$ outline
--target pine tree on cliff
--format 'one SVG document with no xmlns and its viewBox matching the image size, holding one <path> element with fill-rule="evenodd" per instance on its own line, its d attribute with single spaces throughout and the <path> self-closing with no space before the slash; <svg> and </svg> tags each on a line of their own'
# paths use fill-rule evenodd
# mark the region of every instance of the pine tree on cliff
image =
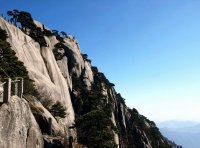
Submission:
<svg viewBox="0 0 200 148">
<path fill-rule="evenodd" d="M 63 105 L 59 102 L 58 101 L 53 105 L 52 106 L 50 110 L 51 114 L 55 117 L 57 116 L 63 118 L 67 117 L 66 116 L 66 110 Z"/>
<path fill-rule="evenodd" d="M 11 21 L 12 23 L 13 21 L 16 27 L 17 24 L 17 20 L 19 15 L 19 11 L 15 9 L 13 11 L 9 11 L 7 12 L 8 16 L 12 16 Z"/>
<path fill-rule="evenodd" d="M 11 20 L 13 20 L 15 25 L 17 25 L 17 22 L 21 24 L 22 30 L 22 31 L 28 35 L 36 41 L 42 46 L 47 46 L 47 44 L 44 37 L 45 33 L 45 30 L 44 32 L 40 29 L 42 28 L 37 27 L 30 13 L 29 12 L 14 10 L 12 11 L 8 11 L 7 13 L 11 18 Z M 31 31 L 27 32 L 27 30 L 28 29 Z"/>
<path fill-rule="evenodd" d="M 7 77 L 7 75 L 5 73 L 9 74 L 10 77 L 23 77 L 27 76 L 27 72 L 28 73 L 24 66 L 22 62 L 18 60 L 18 58 L 14 55 L 16 54 L 14 50 L 12 50 L 10 45 L 6 40 L 8 36 L 7 35 L 6 31 L 0 28 L 0 76 L 3 77 Z"/>
</svg>

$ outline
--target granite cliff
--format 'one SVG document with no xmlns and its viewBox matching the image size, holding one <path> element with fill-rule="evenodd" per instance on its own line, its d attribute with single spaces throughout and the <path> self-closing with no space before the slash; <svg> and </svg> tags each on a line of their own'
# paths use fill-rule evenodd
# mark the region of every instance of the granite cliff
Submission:
<svg viewBox="0 0 200 148">
<path fill-rule="evenodd" d="M 7 35 L 6 41 L 10 44 L 11 48 L 16 54 L 17 59 L 22 62 L 27 72 L 28 79 L 33 80 L 29 83 L 24 83 L 24 89 L 29 90 L 24 92 L 23 99 L 13 95 L 7 103 L 0 106 L 0 115 L 1 119 L 0 124 L 0 144 L 2 148 L 24 147 L 83 147 L 99 147 L 142 148 L 171 148 L 170 142 L 163 137 L 154 123 L 138 113 L 137 109 L 131 109 L 126 106 L 124 99 L 120 94 L 115 91 L 113 83 L 110 83 L 103 73 L 98 70 L 98 68 L 91 65 L 91 61 L 86 54 L 81 53 L 79 45 L 77 41 L 73 36 L 62 33 L 62 35 L 57 31 L 51 31 L 41 23 L 36 21 L 27 13 L 29 23 L 23 24 L 22 20 L 18 19 L 18 23 L 22 23 L 19 28 L 13 21 L 7 21 L 0 16 L 0 28 L 6 31 Z M 65 115 L 61 116 L 57 113 L 52 111 L 52 107 L 59 104 L 64 109 Z"/>
</svg>

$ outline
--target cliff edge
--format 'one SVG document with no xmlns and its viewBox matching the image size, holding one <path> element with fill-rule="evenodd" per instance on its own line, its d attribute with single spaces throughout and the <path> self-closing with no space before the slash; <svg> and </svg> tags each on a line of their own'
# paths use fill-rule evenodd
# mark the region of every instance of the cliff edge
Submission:
<svg viewBox="0 0 200 148">
<path fill-rule="evenodd" d="M 92 66 L 91 61 L 86 54 L 82 54 L 77 40 L 72 36 L 65 33 L 60 33 L 49 29 L 41 23 L 32 19 L 31 15 L 23 12 L 18 12 L 18 14 L 26 14 L 29 23 L 23 24 L 22 20 L 17 23 L 21 23 L 21 27 L 17 27 L 12 21 L 8 22 L 4 18 L 0 17 L 0 28 L 6 31 L 7 35 L 7 41 L 11 45 L 11 49 L 15 52 L 18 60 L 22 62 L 27 72 L 27 77 L 33 82 L 24 84 L 24 89 L 29 89 L 24 96 L 27 102 L 23 99 L 13 96 L 7 104 L 0 105 L 0 116 L 3 120 L 0 121 L 0 143 L 1 147 L 12 147 L 21 146 L 21 148 L 29 147 L 58 147 L 59 144 L 62 147 L 84 146 L 89 147 L 100 147 L 141 148 L 170 148 L 172 147 L 168 140 L 162 136 L 154 122 L 139 114 L 136 109 L 131 109 L 126 106 L 124 99 L 120 94 L 115 91 L 114 86 L 97 67 Z"/>
</svg>

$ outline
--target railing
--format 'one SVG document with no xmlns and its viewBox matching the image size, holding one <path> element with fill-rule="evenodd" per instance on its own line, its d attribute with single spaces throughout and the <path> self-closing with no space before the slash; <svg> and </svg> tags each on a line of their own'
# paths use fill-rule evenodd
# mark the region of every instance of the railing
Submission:
<svg viewBox="0 0 200 148">
<path fill-rule="evenodd" d="M 3 88 L 5 83 L 6 82 L 0 84 L 0 102 L 3 102 Z"/>
<path fill-rule="evenodd" d="M 6 82 L 2 83 L 0 85 L 1 86 L 3 87 L 3 86 Z"/>
<path fill-rule="evenodd" d="M 11 96 L 12 95 L 16 95 L 21 98 L 22 98 L 23 92 L 23 78 L 17 78 L 14 80 L 9 79 L 11 78 L 5 78 L 7 79 L 3 79 L 3 81 L 0 85 L 0 103 L 7 103 L 9 100 Z M 11 94 L 11 87 L 13 83 L 15 85 L 13 85 L 14 87 L 13 94 Z"/>
<path fill-rule="evenodd" d="M 15 80 L 11 81 L 14 87 L 13 94 L 13 95 L 17 95 L 18 97 L 22 98 L 23 92 L 23 78 L 16 78 Z"/>
</svg>

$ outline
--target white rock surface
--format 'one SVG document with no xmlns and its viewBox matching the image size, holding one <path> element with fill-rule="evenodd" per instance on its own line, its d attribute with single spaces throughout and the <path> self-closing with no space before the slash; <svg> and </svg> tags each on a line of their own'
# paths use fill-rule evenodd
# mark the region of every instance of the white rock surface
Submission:
<svg viewBox="0 0 200 148">
<path fill-rule="evenodd" d="M 3 88 L 0 83 L 0 101 L 3 101 Z"/>
<path fill-rule="evenodd" d="M 113 132 L 114 136 L 114 140 L 116 144 L 119 145 L 119 138 L 118 134 L 114 131 Z M 111 120 L 114 126 L 117 126 L 115 119 L 114 113 L 112 112 Z M 118 146 L 118 147 L 119 147 L 120 146 Z"/>
<path fill-rule="evenodd" d="M 72 82 L 68 69 L 68 59 L 65 55 L 62 60 L 60 60 L 56 61 L 61 72 L 67 83 L 70 90 L 72 90 Z M 55 36 L 50 36 L 52 37 L 48 37 L 47 41 L 48 41 L 49 48 L 53 49 L 52 50 L 56 47 L 53 47 L 59 42 L 56 38 Z M 60 51 L 63 55 L 65 51 L 64 50 L 64 49 L 61 48 Z M 45 28 L 47 28 L 46 26 Z"/>
<path fill-rule="evenodd" d="M 29 73 L 29 77 L 34 80 L 36 87 L 43 99 L 43 100 L 48 99 L 54 102 L 60 101 L 67 110 L 67 116 L 65 119 L 57 118 L 56 119 L 44 108 L 40 102 L 34 102 L 34 106 L 43 110 L 41 114 L 46 119 L 52 118 L 52 129 L 55 134 L 68 137 L 71 136 L 76 138 L 76 130 L 70 130 L 66 127 L 72 126 L 74 122 L 74 112 L 71 101 L 70 95 L 70 91 L 72 91 L 72 75 L 83 78 L 83 82 L 85 83 L 88 90 L 90 89 L 94 80 L 90 62 L 82 57 L 79 45 L 73 36 L 69 35 L 64 40 L 64 45 L 68 47 L 68 49 L 61 49 L 66 55 L 63 59 L 56 61 L 53 52 L 54 47 L 58 42 L 55 36 L 45 37 L 48 47 L 40 47 L 40 45 L 31 38 L 25 34 L 19 29 L 6 21 L 0 16 L 0 26 L 7 31 L 9 37 L 8 40 L 15 51 L 17 56 L 25 65 Z M 43 143 L 40 130 L 31 112 L 27 102 L 16 97 L 13 97 L 11 101 L 7 104 L 0 105 L 0 148 L 12 148 L 16 147 L 25 148 L 23 147 L 32 148 L 38 148 L 43 147 Z M 120 113 L 121 121 L 126 131 L 129 127 L 127 123 L 131 117 L 127 107 L 123 104 L 117 101 L 117 96 L 115 90 L 112 88 L 108 90 L 102 82 L 102 94 L 106 96 L 108 104 L 110 98 L 111 100 L 113 110 L 111 120 L 115 127 L 118 119 L 114 116 Z M 148 139 L 148 134 L 136 127 L 136 134 L 143 138 L 141 142 L 145 148 L 152 148 L 150 139 Z M 113 130 L 114 139 L 116 144 L 120 144 L 119 135 Z M 39 22 L 34 21 L 37 26 L 43 29 L 43 27 L 48 28 Z M 146 128 L 150 128 L 149 124 L 145 121 Z M 74 96 L 79 93 L 74 92 Z M 68 133 L 64 134 L 66 130 Z"/>
<path fill-rule="evenodd" d="M 90 89 L 92 84 L 94 80 L 93 79 L 93 73 L 91 68 L 91 64 L 89 62 L 85 61 L 84 64 L 84 68 L 85 66 L 83 77 L 85 78 L 83 80 L 86 85 L 88 89 Z"/>
<path fill-rule="evenodd" d="M 72 83 L 71 76 L 69 76 L 73 74 L 80 78 L 81 74 L 84 78 L 83 80 L 86 85 L 88 89 L 90 89 L 93 82 L 93 73 L 91 68 L 91 64 L 87 61 L 84 61 L 84 60 L 81 54 L 80 48 L 76 40 L 70 35 L 68 35 L 68 37 L 64 39 L 64 45 L 67 46 L 69 51 L 65 51 L 67 52 L 67 57 L 65 57 L 61 60 L 58 60 L 57 63 L 61 71 L 67 82 L 70 89 L 71 91 L 72 87 Z M 69 70 L 71 71 L 68 71 L 69 67 L 68 68 L 68 63 L 69 59 L 71 63 L 73 63 L 72 69 Z M 50 38 L 50 40 L 53 47 L 57 42 L 55 42 L 55 39 Z M 55 44 L 52 44 L 53 43 Z"/>
<path fill-rule="evenodd" d="M 27 102 L 23 99 L 18 98 L 17 96 L 13 96 L 7 104 L 3 104 L 0 108 L 0 138 L 0 148 L 18 148 L 16 147 L 23 148 L 43 148 L 43 138 L 40 130 L 39 127 L 34 118 Z"/>
<path fill-rule="evenodd" d="M 38 101 L 36 99 L 32 99 L 32 101 L 28 103 L 30 104 L 36 108 L 40 109 L 41 111 L 38 113 L 36 114 L 39 114 L 48 121 L 49 118 L 53 119 L 52 120 L 52 131 L 54 135 L 57 135 L 64 136 L 65 132 L 64 129 L 65 131 L 64 127 L 59 125 L 59 124 L 49 111 Z"/>
<path fill-rule="evenodd" d="M 76 76 L 80 77 L 83 69 L 84 69 L 84 61 L 81 55 L 81 53 L 76 41 L 71 37 L 69 37 L 65 39 L 64 38 L 65 44 L 69 49 L 71 54 L 71 59 L 69 60 L 74 60 L 70 62 L 73 62 L 74 66 L 72 69 L 72 73 L 76 74 Z"/>
<path fill-rule="evenodd" d="M 23 33 L 22 31 L 13 25 L 4 20 L 1 16 L 0 19 L 0 26 L 7 31 L 9 38 L 8 40 L 15 51 L 18 58 L 23 62 L 27 69 L 29 73 L 29 77 L 35 81 L 35 84 L 41 96 L 43 96 L 43 99 L 49 99 L 53 101 L 54 102 L 59 101 L 64 105 L 67 110 L 68 115 L 64 120 L 67 126 L 71 126 L 74 122 L 74 111 L 72 105 L 68 87 L 69 87 L 64 78 L 57 64 L 53 54 L 52 51 L 52 45 L 51 41 L 47 38 L 45 38 L 47 42 L 49 45 L 49 47 L 45 47 L 41 48 L 40 45 L 31 38 Z"/>
<path fill-rule="evenodd" d="M 62 74 L 66 81 L 68 85 L 70 90 L 72 90 L 72 81 L 70 75 L 69 77 L 68 64 L 68 60 L 66 56 L 65 57 L 64 56 L 62 60 L 58 60 L 57 62 L 58 66 L 60 69 L 62 73 Z"/>
<path fill-rule="evenodd" d="M 126 128 L 126 124 L 125 117 L 126 113 L 125 110 L 124 105 L 120 103 L 119 107 L 120 107 L 122 119 L 123 126 Z"/>
</svg>

